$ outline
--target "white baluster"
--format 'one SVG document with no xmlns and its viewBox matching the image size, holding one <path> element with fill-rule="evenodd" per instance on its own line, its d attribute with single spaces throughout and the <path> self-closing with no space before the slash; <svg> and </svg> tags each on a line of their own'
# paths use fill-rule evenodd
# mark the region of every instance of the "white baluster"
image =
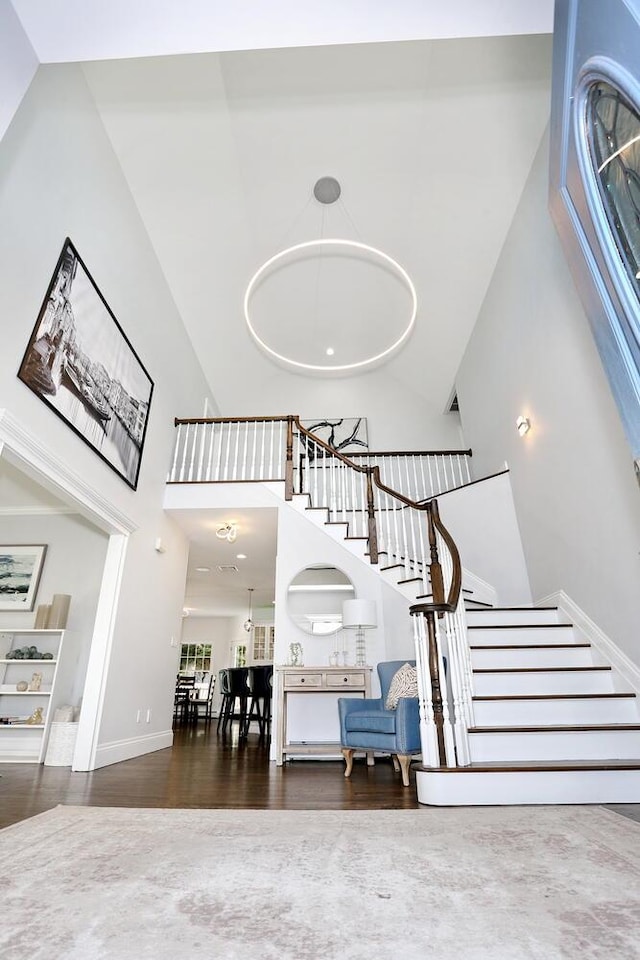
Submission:
<svg viewBox="0 0 640 960">
<path fill-rule="evenodd" d="M 443 625 L 447 615 L 442 619 L 435 617 L 437 655 L 441 694 L 443 719 L 443 735 L 445 751 L 445 762 L 448 767 L 456 766 L 455 743 L 454 733 L 451 718 L 448 685 L 444 667 L 444 659 L 445 653 L 449 654 L 448 641 L 446 629 Z"/>
<path fill-rule="evenodd" d="M 200 481 L 204 480 L 203 474 L 203 470 L 206 435 L 206 424 L 202 423 L 197 425 L 197 429 L 199 437 L 200 449 L 197 472 L 197 480 Z"/>
<path fill-rule="evenodd" d="M 182 438 L 182 424 L 178 423 L 177 428 L 174 446 L 173 458 L 169 474 L 169 478 L 168 482 L 174 482 L 177 478 L 177 470 L 178 454 Z"/>
<path fill-rule="evenodd" d="M 229 479 L 229 465 L 231 446 L 232 431 L 233 427 L 231 422 L 226 424 L 226 446 L 225 453 L 224 470 L 221 479 L 225 481 Z"/>
<path fill-rule="evenodd" d="M 470 466 L 470 462 L 471 458 L 465 454 L 464 459 L 466 469 L 466 473 L 467 483 L 471 482 Z"/>
<path fill-rule="evenodd" d="M 429 568 L 430 555 L 427 555 L 427 549 L 425 541 L 425 537 L 426 515 L 421 512 L 419 520 L 419 545 L 420 557 L 422 561 L 422 568 L 421 573 L 423 584 L 423 593 L 427 595 L 430 591 Z"/>
<path fill-rule="evenodd" d="M 251 458 L 248 471 L 250 481 L 251 480 L 258 480 L 258 473 L 256 467 L 257 437 L 259 424 L 255 421 L 252 421 L 251 425 L 252 431 Z"/>
<path fill-rule="evenodd" d="M 420 495 L 418 499 L 422 500 L 427 498 L 429 494 L 428 491 L 425 475 L 424 464 L 424 457 L 421 455 L 419 460 L 421 477 L 421 486 Z"/>
<path fill-rule="evenodd" d="M 206 481 L 212 481 L 212 473 L 213 451 L 214 447 L 215 425 L 211 421 L 208 425 L 209 443 L 209 452 L 207 462 Z"/>
<path fill-rule="evenodd" d="M 188 479 L 193 480 L 195 457 L 196 453 L 197 441 L 197 424 L 193 424 L 193 434 L 191 444 L 191 453 L 188 471 Z"/>
<path fill-rule="evenodd" d="M 425 621 L 422 614 L 412 616 L 414 633 L 417 680 L 419 704 L 422 763 L 425 767 L 440 767 L 437 731 L 433 708 L 431 676 L 429 668 L 428 643 Z"/>
</svg>

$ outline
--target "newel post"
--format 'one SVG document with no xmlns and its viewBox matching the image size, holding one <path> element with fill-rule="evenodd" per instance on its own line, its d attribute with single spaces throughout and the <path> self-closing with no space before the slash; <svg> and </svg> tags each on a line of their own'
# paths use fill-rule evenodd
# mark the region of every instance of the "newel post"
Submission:
<svg viewBox="0 0 640 960">
<path fill-rule="evenodd" d="M 377 525 L 376 524 L 374 495 L 373 488 L 372 475 L 374 468 L 367 468 L 366 474 L 367 492 L 368 535 L 369 549 L 369 559 L 371 564 L 378 564 L 378 559 Z"/>
<path fill-rule="evenodd" d="M 429 567 L 432 592 L 432 603 L 436 605 L 445 603 L 445 594 L 442 568 L 439 560 L 436 536 L 436 532 L 433 520 L 433 511 L 432 502 L 427 503 L 427 516 L 428 538 L 430 550 L 430 563 Z"/>
<path fill-rule="evenodd" d="M 431 679 L 432 699 L 432 706 L 437 735 L 438 750 L 440 765 L 447 766 L 444 730 L 444 718 L 442 692 L 440 680 L 435 618 L 436 614 L 432 610 L 424 613 L 427 629 L 429 671 Z"/>
<path fill-rule="evenodd" d="M 285 500 L 289 501 L 292 500 L 294 490 L 293 489 L 293 423 L 294 419 L 293 416 L 287 416 L 286 460 L 285 469 Z"/>
</svg>

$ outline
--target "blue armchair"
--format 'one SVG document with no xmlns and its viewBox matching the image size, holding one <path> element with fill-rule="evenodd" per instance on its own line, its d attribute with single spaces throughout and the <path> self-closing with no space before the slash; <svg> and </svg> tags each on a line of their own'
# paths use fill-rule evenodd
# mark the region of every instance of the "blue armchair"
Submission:
<svg viewBox="0 0 640 960">
<path fill-rule="evenodd" d="M 417 697 L 400 698 L 396 710 L 386 710 L 385 704 L 391 681 L 397 670 L 407 662 L 415 667 L 415 661 L 396 660 L 379 663 L 377 667 L 382 694 L 379 699 L 338 698 L 341 733 L 341 748 L 346 762 L 345 777 L 349 777 L 352 771 L 354 751 L 377 751 L 392 754 L 395 768 L 399 762 L 404 786 L 409 786 L 409 769 L 412 755 L 421 753 L 419 726 L 419 709 Z"/>
</svg>

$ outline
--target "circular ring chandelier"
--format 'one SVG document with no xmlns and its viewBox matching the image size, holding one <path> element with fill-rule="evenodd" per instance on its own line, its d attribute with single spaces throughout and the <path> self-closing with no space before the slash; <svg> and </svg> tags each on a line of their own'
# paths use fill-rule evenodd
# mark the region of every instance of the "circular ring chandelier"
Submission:
<svg viewBox="0 0 640 960">
<path fill-rule="evenodd" d="M 405 269 L 394 259 L 383 251 L 361 242 L 335 238 L 324 238 L 296 244 L 283 249 L 267 260 L 259 267 L 250 280 L 245 291 L 243 307 L 245 320 L 252 337 L 263 350 L 276 359 L 294 367 L 319 372 L 340 372 L 361 369 L 385 358 L 395 351 L 408 337 L 415 323 L 417 312 L 417 296 L 414 284 Z M 411 309 L 407 325 L 399 337 L 383 351 L 359 361 L 340 365 L 328 365 L 312 364 L 294 359 L 278 352 L 268 345 L 259 335 L 253 325 L 249 308 L 252 295 L 259 281 L 272 266 L 287 257 L 299 251 L 326 246 L 333 246 L 359 250 L 377 257 L 390 267 L 403 282 L 408 290 L 411 298 Z"/>
</svg>

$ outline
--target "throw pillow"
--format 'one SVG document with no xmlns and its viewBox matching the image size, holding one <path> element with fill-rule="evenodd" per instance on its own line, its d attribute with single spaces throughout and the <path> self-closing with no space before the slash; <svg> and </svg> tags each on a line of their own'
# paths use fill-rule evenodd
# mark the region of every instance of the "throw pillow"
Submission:
<svg viewBox="0 0 640 960">
<path fill-rule="evenodd" d="M 418 697 L 417 676 L 417 672 L 416 667 L 412 666 L 407 662 L 396 672 L 391 681 L 385 704 L 386 709 L 393 710 L 397 708 L 398 700 L 403 697 Z"/>
</svg>

